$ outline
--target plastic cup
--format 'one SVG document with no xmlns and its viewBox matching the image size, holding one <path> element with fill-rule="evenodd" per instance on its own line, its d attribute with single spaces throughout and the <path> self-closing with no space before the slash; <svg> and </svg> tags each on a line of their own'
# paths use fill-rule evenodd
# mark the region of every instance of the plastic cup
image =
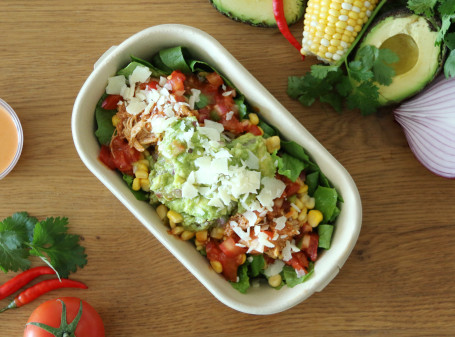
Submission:
<svg viewBox="0 0 455 337">
<path fill-rule="evenodd" d="M 20 157 L 22 151 L 24 138 L 21 124 L 19 119 L 14 110 L 4 100 L 0 99 L 0 121 L 2 121 L 0 127 L 0 179 L 3 179 L 14 167 L 17 163 Z M 17 134 L 17 143 L 13 141 L 12 143 L 1 137 L 13 137 Z M 11 147 L 16 147 L 15 149 Z"/>
</svg>

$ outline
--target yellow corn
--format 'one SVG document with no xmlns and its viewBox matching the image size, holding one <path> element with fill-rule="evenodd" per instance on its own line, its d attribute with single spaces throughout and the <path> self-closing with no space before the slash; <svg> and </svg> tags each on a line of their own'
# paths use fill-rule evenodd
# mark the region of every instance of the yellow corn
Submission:
<svg viewBox="0 0 455 337">
<path fill-rule="evenodd" d="M 308 212 L 308 216 L 307 221 L 310 226 L 313 227 L 313 228 L 318 226 L 319 224 L 323 219 L 323 214 L 318 210 L 312 210 Z"/>
<path fill-rule="evenodd" d="M 254 113 L 250 113 L 248 116 L 250 121 L 253 125 L 258 125 L 259 121 L 258 115 Z"/>
<path fill-rule="evenodd" d="M 117 115 L 117 114 L 113 116 L 111 122 L 112 120 L 112 124 L 115 128 L 117 126 L 120 121 L 120 119 Z"/>
<path fill-rule="evenodd" d="M 139 191 L 141 187 L 140 178 L 135 178 L 133 181 L 132 185 L 132 189 L 135 191 Z"/>
<path fill-rule="evenodd" d="M 211 237 L 215 239 L 222 239 L 224 235 L 224 229 L 220 227 L 216 227 L 214 228 L 213 228 L 210 234 Z"/>
<path fill-rule="evenodd" d="M 177 236 L 183 233 L 184 232 L 184 228 L 181 226 L 178 226 L 174 227 L 171 231 L 171 232 L 173 235 L 177 235 Z"/>
<path fill-rule="evenodd" d="M 280 149 L 280 140 L 279 136 L 273 136 L 266 139 L 266 147 L 268 152 L 271 153 Z"/>
<path fill-rule="evenodd" d="M 150 183 L 148 179 L 146 178 L 140 178 L 140 181 L 141 189 L 147 192 L 150 191 Z"/>
<path fill-rule="evenodd" d="M 136 172 L 139 171 L 143 171 L 148 172 L 148 165 L 146 165 L 142 162 L 147 160 L 144 159 L 142 160 L 141 160 L 135 163 L 136 171 Z"/>
<path fill-rule="evenodd" d="M 183 220 L 183 219 L 182 215 L 177 212 L 173 210 L 169 210 L 167 213 L 169 220 L 177 224 L 177 223 L 181 223 Z"/>
<path fill-rule="evenodd" d="M 182 232 L 181 236 L 180 236 L 182 240 L 187 241 L 191 239 L 195 236 L 195 233 L 190 231 L 186 231 L 186 230 Z"/>
<path fill-rule="evenodd" d="M 196 232 L 196 240 L 199 242 L 204 242 L 206 241 L 208 237 L 208 233 L 207 230 L 202 231 Z"/>
<path fill-rule="evenodd" d="M 306 55 L 313 54 L 326 63 L 334 63 L 341 59 L 349 48 L 377 5 L 378 0 L 369 0 L 365 1 L 355 0 L 308 0 L 304 20 L 304 25 L 301 54 Z"/>
<path fill-rule="evenodd" d="M 210 263 L 213 269 L 216 273 L 222 273 L 223 269 L 222 264 L 218 261 L 212 260 L 214 261 L 210 261 Z"/>
<path fill-rule="evenodd" d="M 268 282 L 271 287 L 277 287 L 281 284 L 282 280 L 282 278 L 280 274 L 276 274 L 268 278 Z"/>
<path fill-rule="evenodd" d="M 138 169 L 135 173 L 136 178 L 141 178 L 143 179 L 148 178 L 148 174 L 147 170 L 140 170 Z"/>
<path fill-rule="evenodd" d="M 160 204 L 156 209 L 156 211 L 161 220 L 164 220 L 166 218 L 168 210 L 166 206 L 164 204 Z"/>
</svg>

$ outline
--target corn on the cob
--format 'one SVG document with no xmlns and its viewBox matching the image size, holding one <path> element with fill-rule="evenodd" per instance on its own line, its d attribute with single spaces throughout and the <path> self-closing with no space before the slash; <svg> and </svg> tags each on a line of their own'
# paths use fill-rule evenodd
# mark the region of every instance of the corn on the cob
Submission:
<svg viewBox="0 0 455 337">
<path fill-rule="evenodd" d="M 301 55 L 315 55 L 321 60 L 327 63 L 334 63 L 342 58 L 368 19 L 378 3 L 378 0 L 308 0 L 306 11 L 304 18 L 304 26 Z"/>
</svg>

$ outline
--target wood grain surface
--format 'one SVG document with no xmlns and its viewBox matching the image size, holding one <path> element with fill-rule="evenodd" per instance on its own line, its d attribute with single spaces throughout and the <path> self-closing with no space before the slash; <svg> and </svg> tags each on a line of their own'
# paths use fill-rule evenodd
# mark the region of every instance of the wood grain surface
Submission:
<svg viewBox="0 0 455 337">
<path fill-rule="evenodd" d="M 79 296 L 93 305 L 104 319 L 107 336 L 447 336 L 455 336 L 455 181 L 437 177 L 425 169 L 415 158 L 409 148 L 401 128 L 394 120 L 391 108 L 363 118 L 358 111 L 345 111 L 339 114 L 318 103 L 308 109 L 286 95 L 287 79 L 289 75 L 303 75 L 314 61 L 310 59 L 304 63 L 276 29 L 258 28 L 232 21 L 216 11 L 207 0 L 102 1 L 98 0 L 0 0 L 0 96 L 14 108 L 22 122 L 25 138 L 23 153 L 14 171 L 0 182 L 0 219 L 19 211 L 26 211 L 40 219 L 50 216 L 67 216 L 70 221 L 70 232 L 82 235 L 89 263 L 71 277 L 89 284 L 89 290 L 57 290 L 22 308 L 0 314 L 0 337 L 22 336 L 25 323 L 35 307 L 46 300 L 61 296 Z M 70 121 L 74 100 L 97 59 L 110 47 L 147 27 L 165 23 L 178 23 L 194 26 L 211 34 L 233 54 L 348 170 L 357 184 L 363 202 L 363 225 L 357 245 L 339 274 L 326 288 L 290 310 L 266 317 L 239 313 L 220 303 L 186 270 L 84 166 L 73 145 Z M 15 273 L 1 273 L 0 284 L 10 279 Z M 301 23 L 291 27 L 296 37 L 301 35 Z M 1 300 L 2 307 L 9 302 Z"/>
</svg>

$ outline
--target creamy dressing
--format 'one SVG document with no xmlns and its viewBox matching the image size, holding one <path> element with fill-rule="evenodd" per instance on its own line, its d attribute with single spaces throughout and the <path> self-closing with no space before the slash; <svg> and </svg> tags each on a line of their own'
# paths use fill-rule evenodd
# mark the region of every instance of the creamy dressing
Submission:
<svg viewBox="0 0 455 337">
<path fill-rule="evenodd" d="M 18 149 L 19 141 L 18 131 L 16 126 L 10 114 L 0 105 L 0 174 L 5 171 L 8 167 L 13 161 Z"/>
</svg>

